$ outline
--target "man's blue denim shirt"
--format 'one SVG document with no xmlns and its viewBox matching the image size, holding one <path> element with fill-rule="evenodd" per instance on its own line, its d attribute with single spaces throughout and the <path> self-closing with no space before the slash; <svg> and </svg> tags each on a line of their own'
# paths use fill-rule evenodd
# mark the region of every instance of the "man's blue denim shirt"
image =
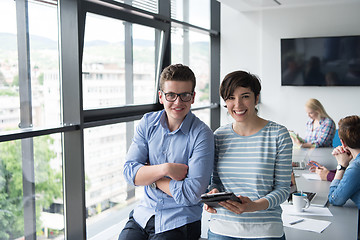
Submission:
<svg viewBox="0 0 360 240">
<path fill-rule="evenodd" d="M 180 181 L 171 180 L 169 185 L 172 197 L 158 189 L 153 189 L 148 186 L 143 187 L 145 191 L 144 197 L 140 204 L 135 207 L 133 216 L 137 223 L 144 228 L 151 216 L 155 215 L 155 233 L 159 233 L 180 227 L 189 223 L 201 220 L 202 210 L 202 204 L 199 202 L 201 194 L 205 193 L 212 173 L 214 156 L 214 138 L 213 133 L 209 127 L 195 116 L 191 111 L 187 114 L 179 129 L 172 132 L 169 131 L 166 121 L 166 113 L 163 109 L 162 111 L 149 113 L 145 114 L 137 127 L 135 135 L 126 157 L 126 161 L 123 173 L 125 178 L 130 184 L 134 185 L 134 181 L 137 171 L 143 166 L 147 164 L 156 165 L 168 162 L 175 163 L 182 163 L 188 165 L 188 174 L 184 180 Z"/>
<path fill-rule="evenodd" d="M 348 199 L 351 199 L 357 206 L 360 210 L 360 154 L 358 154 L 356 158 L 352 161 L 346 170 L 341 180 L 337 179 L 334 179 L 331 184 L 329 193 L 328 197 L 331 204 L 340 206 L 345 204 Z"/>
</svg>

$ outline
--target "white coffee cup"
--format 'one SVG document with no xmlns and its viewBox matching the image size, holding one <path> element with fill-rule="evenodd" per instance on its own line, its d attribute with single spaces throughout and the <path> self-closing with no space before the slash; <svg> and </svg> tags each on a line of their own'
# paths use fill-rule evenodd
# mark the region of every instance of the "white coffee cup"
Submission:
<svg viewBox="0 0 360 240">
<path fill-rule="evenodd" d="M 307 194 L 301 193 L 293 193 L 292 196 L 292 200 L 294 208 L 295 206 L 296 211 L 301 212 L 310 207 L 310 202 L 308 198 L 307 199 Z"/>
</svg>

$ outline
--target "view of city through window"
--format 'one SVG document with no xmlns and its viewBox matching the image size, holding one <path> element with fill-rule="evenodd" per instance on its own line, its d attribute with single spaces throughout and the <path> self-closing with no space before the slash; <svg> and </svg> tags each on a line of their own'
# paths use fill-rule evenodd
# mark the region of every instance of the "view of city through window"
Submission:
<svg viewBox="0 0 360 240">
<path fill-rule="evenodd" d="M 44 1 L 32 1 L 28 2 L 29 36 L 30 83 L 19 82 L 19 62 L 17 40 L 16 2 L 12 0 L 0 0 L 0 132 L 9 132 L 22 128 L 21 119 L 24 104 L 30 109 L 32 127 L 61 126 L 61 80 L 59 76 L 59 46 L 57 4 Z M 156 36 L 162 32 L 157 29 L 90 13 L 87 13 L 86 19 L 82 69 L 82 80 L 83 106 L 84 110 L 156 103 L 157 94 L 156 77 L 156 60 L 159 56 L 156 46 Z M 63 164 L 62 133 L 58 133 L 27 139 L 0 142 L 0 239 L 23 239 L 27 187 L 24 182 L 35 182 L 35 204 L 36 234 L 39 239 L 64 239 L 64 221 L 62 171 Z M 85 196 L 87 223 L 87 239 L 116 239 L 127 219 L 127 214 L 142 196 L 143 189 L 129 186 L 121 174 L 126 155 L 137 121 L 85 128 L 84 132 Z M 172 31 L 172 63 L 182 63 L 190 66 L 195 73 L 197 80 L 195 107 L 210 105 L 210 36 L 180 28 L 174 27 Z M 210 119 L 210 109 L 194 111 L 198 117 L 209 125 Z M 21 95 L 22 84 L 30 86 L 31 95 L 30 100 L 23 102 Z M 173 1 L 177 6 L 181 6 L 181 1 Z M 31 169 L 25 168 L 27 164 L 31 165 Z"/>
</svg>

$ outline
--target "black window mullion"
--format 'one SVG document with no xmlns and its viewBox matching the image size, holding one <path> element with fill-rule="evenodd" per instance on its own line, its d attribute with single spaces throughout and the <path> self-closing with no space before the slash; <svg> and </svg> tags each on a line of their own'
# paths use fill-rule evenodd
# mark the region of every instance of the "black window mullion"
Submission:
<svg viewBox="0 0 360 240">
<path fill-rule="evenodd" d="M 215 131 L 220 125 L 220 104 L 219 106 L 220 101 L 219 91 L 220 81 L 220 34 L 210 34 L 210 62 L 211 60 L 210 69 L 210 100 L 211 104 L 217 104 L 218 106 L 210 109 L 210 128 Z M 216 31 L 216 32 L 220 33 L 220 3 L 216 0 L 210 0 L 210 7 L 211 29 Z"/>
<path fill-rule="evenodd" d="M 19 78 L 20 108 L 20 128 L 27 128 L 32 127 L 32 109 L 31 86 L 30 60 L 28 14 L 28 0 L 18 0 L 16 3 L 18 50 Z M 23 204 L 24 212 L 24 235 L 27 240 L 36 240 L 36 222 L 35 187 L 34 159 L 33 150 L 33 138 L 21 139 L 22 159 Z"/>
<path fill-rule="evenodd" d="M 190 41 L 189 36 L 190 32 L 188 27 L 184 25 L 183 30 L 183 64 L 190 66 Z M 183 0 L 183 18 L 184 22 L 189 22 L 189 0 Z"/>
<path fill-rule="evenodd" d="M 129 22 L 125 22 L 125 47 L 124 45 L 125 53 L 125 101 L 126 105 L 130 105 L 134 103 L 134 83 L 133 79 L 134 75 L 133 70 L 133 65 L 134 61 L 133 56 L 133 24 Z M 126 125 L 126 149 L 129 149 L 133 136 L 133 132 L 134 124 L 133 120 L 125 123 Z M 135 187 L 129 184 L 127 184 L 126 196 L 127 195 L 126 199 L 132 199 L 135 195 Z M 128 0 L 124 2 L 131 4 L 132 0 Z"/>
<path fill-rule="evenodd" d="M 165 29 L 163 43 L 164 41 L 163 48 L 164 46 L 163 53 L 162 58 L 163 58 L 162 62 L 162 66 L 160 66 L 160 72 L 167 66 L 171 64 L 171 24 L 168 22 Z M 170 19 L 171 13 L 171 4 L 170 0 L 162 0 L 158 2 L 159 6 L 159 15 L 163 16 L 166 18 Z"/>
<path fill-rule="evenodd" d="M 86 218 L 85 195 L 84 149 L 83 112 L 81 72 L 82 72 L 81 57 L 83 43 L 84 19 L 85 15 L 79 10 L 80 6 L 80 1 L 68 0 L 59 0 L 58 5 L 60 28 L 60 74 L 62 94 L 62 113 L 64 125 L 79 125 L 79 130 L 63 133 L 63 177 L 64 199 L 65 235 L 65 239 L 70 240 L 86 240 Z"/>
<path fill-rule="evenodd" d="M 126 22 L 124 23 L 125 27 L 125 47 L 124 45 L 125 53 L 125 103 L 126 105 L 130 105 L 134 103 L 134 93 L 133 78 L 134 74 L 133 73 L 133 45 L 132 30 L 133 28 L 132 23 Z"/>
</svg>

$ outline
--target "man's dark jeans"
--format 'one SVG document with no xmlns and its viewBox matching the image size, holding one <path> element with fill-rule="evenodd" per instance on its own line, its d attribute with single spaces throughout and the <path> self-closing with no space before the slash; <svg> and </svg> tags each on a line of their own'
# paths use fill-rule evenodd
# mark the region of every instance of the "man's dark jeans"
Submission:
<svg viewBox="0 0 360 240">
<path fill-rule="evenodd" d="M 180 227 L 175 229 L 164 232 L 155 235 L 154 216 L 150 218 L 144 230 L 133 218 L 133 211 L 130 211 L 129 219 L 124 228 L 120 234 L 118 240 L 199 240 L 201 233 L 201 222 L 200 220 Z"/>
</svg>

